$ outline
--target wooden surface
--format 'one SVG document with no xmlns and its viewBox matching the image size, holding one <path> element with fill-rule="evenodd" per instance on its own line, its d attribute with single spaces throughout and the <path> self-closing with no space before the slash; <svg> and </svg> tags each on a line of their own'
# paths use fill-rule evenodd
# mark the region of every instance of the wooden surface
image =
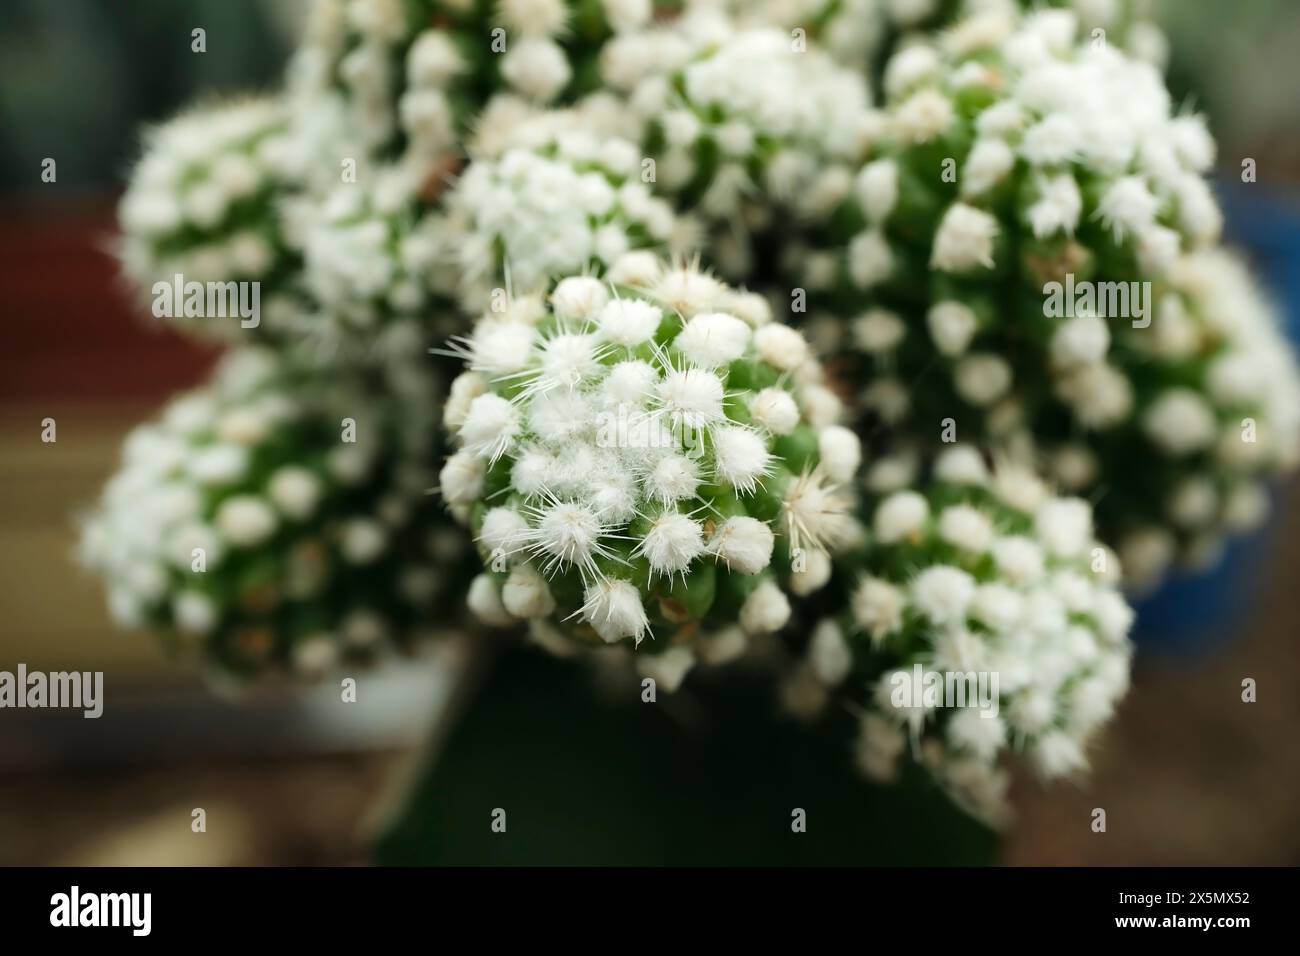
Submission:
<svg viewBox="0 0 1300 956">
<path fill-rule="evenodd" d="M 1132 690 L 1094 752 L 1094 773 L 1084 788 L 1062 785 L 1045 789 L 1025 780 L 1019 790 L 1020 822 L 1012 832 L 1007 858 L 1010 863 L 1053 865 L 1300 865 L 1300 694 L 1300 624 L 1296 611 L 1296 577 L 1300 562 L 1300 502 L 1293 486 L 1273 518 L 1280 525 L 1254 610 L 1216 652 L 1189 662 L 1161 658 L 1139 663 Z M 1089 827 L 1093 807 L 1107 809 L 1108 832 L 1096 835 Z M 1241 700 L 1241 681 L 1248 676 L 1257 680 L 1258 702 L 1246 703 Z"/>
<path fill-rule="evenodd" d="M 93 502 L 114 467 L 123 435 L 133 424 L 150 414 L 153 406 L 139 402 L 98 406 L 50 401 L 10 403 L 0 413 L 0 583 L 0 605 L 4 610 L 4 627 L 0 629 L 0 662 L 24 662 L 34 669 L 112 670 L 130 678 L 166 679 L 171 668 L 162 659 L 155 642 L 145 634 L 117 633 L 109 623 L 101 583 L 76 565 L 77 513 Z M 56 419 L 58 441 L 49 445 L 40 441 L 41 421 L 46 416 Z"/>
</svg>

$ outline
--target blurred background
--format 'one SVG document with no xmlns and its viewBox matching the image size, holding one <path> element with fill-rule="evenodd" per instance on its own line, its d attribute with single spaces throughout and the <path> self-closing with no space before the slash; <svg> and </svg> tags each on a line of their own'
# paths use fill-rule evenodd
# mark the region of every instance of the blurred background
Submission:
<svg viewBox="0 0 1300 956">
<path fill-rule="evenodd" d="M 145 125 L 197 98 L 276 85 L 306 0 L 6 0 L 0 12 L 0 443 L 0 670 L 104 670 L 108 701 L 103 718 L 89 722 L 77 712 L 0 710 L 0 864 L 296 864 L 365 862 L 370 840 L 430 739 L 466 664 L 458 648 L 386 676 L 344 723 L 312 692 L 271 691 L 240 699 L 212 691 L 195 671 L 166 658 L 147 636 L 120 634 L 109 624 L 99 587 L 73 564 L 77 511 L 96 497 L 129 427 L 152 414 L 168 395 L 201 379 L 215 354 L 171 334 L 127 305 L 108 253 L 115 204 Z M 1098 749 L 1088 789 L 1017 784 L 1018 823 L 1009 833 L 1002 858 L 1015 864 L 1300 864 L 1300 697 L 1300 630 L 1292 587 L 1300 556 L 1300 504 L 1294 488 L 1280 488 L 1274 521 L 1261 535 L 1236 545 L 1211 576 L 1177 582 L 1143 606 L 1135 687 Z M 1233 234 L 1284 305 L 1293 333 L 1300 328 L 1300 79 L 1300 5 L 1293 0 L 1168 0 L 1157 5 L 1171 44 L 1170 82 L 1178 98 L 1207 113 L 1220 144 L 1221 190 Z M 1092 807 L 1106 807 L 1110 829 L 1099 836 L 1088 827 Z M 1246 156 L 1258 163 L 1258 183 L 1243 186 L 1238 173 Z M 191 810 L 206 809 L 209 834 L 192 837 Z M 207 29 L 207 54 L 190 53 L 190 30 Z M 1241 680 L 1258 681 L 1258 704 L 1240 702 Z M 58 421 L 58 443 L 40 442 L 41 420 Z M 40 182 L 45 157 L 58 159 L 57 183 Z"/>
</svg>

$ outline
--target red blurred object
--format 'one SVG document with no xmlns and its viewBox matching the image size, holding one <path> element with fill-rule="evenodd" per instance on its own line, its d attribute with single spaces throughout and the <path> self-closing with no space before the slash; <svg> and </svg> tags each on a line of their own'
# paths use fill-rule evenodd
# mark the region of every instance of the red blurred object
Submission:
<svg viewBox="0 0 1300 956">
<path fill-rule="evenodd" d="M 93 400 L 98 398 L 156 400 L 200 381 L 220 350 L 197 344 L 173 332 L 130 298 L 109 248 L 115 232 L 114 207 L 101 200 L 64 208 L 9 207 L 0 209 L 0 355 L 0 400 L 28 399 Z"/>
</svg>

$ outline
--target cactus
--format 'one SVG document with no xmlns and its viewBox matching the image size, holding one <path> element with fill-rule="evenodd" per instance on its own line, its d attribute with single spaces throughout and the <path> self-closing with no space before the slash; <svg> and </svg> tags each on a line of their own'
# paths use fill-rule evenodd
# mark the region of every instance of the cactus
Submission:
<svg viewBox="0 0 1300 956">
<path fill-rule="evenodd" d="M 188 281 L 256 281 L 267 286 L 269 292 L 288 279 L 297 266 L 296 257 L 279 224 L 274 204 L 286 184 L 288 121 L 281 102 L 271 99 L 249 99 L 194 109 L 149 131 L 146 137 L 147 156 L 135 169 L 119 210 L 124 235 L 118 249 L 125 276 L 141 298 L 147 301 L 153 296 L 156 283 L 170 284 L 178 273 Z M 233 336 L 231 323 L 187 323 L 189 329 L 204 335 Z M 168 317 L 185 319 L 184 313 Z"/>
<path fill-rule="evenodd" d="M 803 712 L 823 706 L 831 688 L 850 702 L 859 720 L 858 764 L 871 779 L 892 780 L 904 753 L 913 752 L 958 803 L 994 826 L 1007 821 L 1005 754 L 1020 749 L 1044 778 L 1076 774 L 1087 768 L 1086 744 L 1128 688 L 1132 611 L 1118 590 L 1119 562 L 1093 535 L 1091 507 L 1081 499 L 1055 496 L 1032 471 L 1003 461 L 990 468 L 974 448 L 955 446 L 939 455 L 923 485 L 881 486 L 863 502 L 870 532 L 855 551 L 838 559 L 836 586 L 844 591 L 843 609 L 818 621 L 787 678 L 786 703 Z"/>
<path fill-rule="evenodd" d="M 85 519 L 81 559 L 106 578 L 113 617 L 124 627 L 151 627 L 178 649 L 195 649 L 218 670 L 243 678 L 284 670 L 317 677 L 344 661 L 370 661 L 386 651 L 410 648 L 416 637 L 433 629 L 429 613 L 435 600 L 455 585 L 451 570 L 466 546 L 453 527 L 440 529 L 426 492 L 434 478 L 431 380 L 414 368 L 394 367 L 325 376 L 266 348 L 247 346 L 225 355 L 208 384 L 174 399 L 155 422 L 137 427 L 125 444 L 123 467 L 108 484 L 101 503 Z"/>
<path fill-rule="evenodd" d="M 701 633 L 736 623 L 752 634 L 778 631 L 791 615 L 788 591 L 808 594 L 826 581 L 829 555 L 855 538 L 850 482 L 861 455 L 856 435 L 835 423 L 839 403 L 820 385 L 820 370 L 799 333 L 773 320 L 763 301 L 734 291 L 693 266 L 667 266 L 643 255 L 614 265 L 618 282 L 574 275 L 556 283 L 546 310 L 539 300 L 516 304 L 506 315 L 487 313 L 454 349 L 464 356 L 467 370 L 453 383 L 446 421 L 460 447 L 442 469 L 443 499 L 471 526 L 487 568 L 469 598 L 490 624 L 521 618 L 540 622 L 580 644 L 628 642 L 653 654 L 691 644 Z"/>
</svg>

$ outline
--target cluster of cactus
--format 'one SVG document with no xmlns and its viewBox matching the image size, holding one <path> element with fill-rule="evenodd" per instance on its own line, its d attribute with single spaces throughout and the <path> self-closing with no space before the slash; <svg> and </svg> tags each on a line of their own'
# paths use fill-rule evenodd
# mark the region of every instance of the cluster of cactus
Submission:
<svg viewBox="0 0 1300 956">
<path fill-rule="evenodd" d="M 289 182 L 286 132 L 288 125 L 283 105 L 274 100 L 252 99 L 223 107 L 219 112 L 197 109 L 152 132 L 147 139 L 147 152 L 135 171 L 119 211 L 124 236 L 119 253 L 126 278 L 145 291 L 179 273 L 197 281 L 241 279 L 267 280 L 292 268 L 274 209 L 284 185 Z"/>
<path fill-rule="evenodd" d="M 870 412 L 893 428 L 936 440 L 975 439 L 1040 465 L 1063 489 L 1095 498 L 1101 535 L 1118 549 L 1134 586 L 1155 584 L 1173 562 L 1212 563 L 1224 535 L 1261 519 L 1264 479 L 1297 461 L 1299 378 L 1271 313 L 1240 266 L 1217 245 L 1222 216 L 1203 176 L 1214 160 L 1214 144 L 1199 116 L 1174 113 L 1158 72 L 1106 45 L 1079 39 L 1067 14 L 1040 14 L 1018 29 L 997 20 L 980 20 L 898 53 L 885 67 L 886 101 L 879 140 L 832 225 L 808 241 L 833 256 L 792 274 L 821 306 L 852 319 L 830 335 L 869 383 L 862 396 Z"/>
<path fill-rule="evenodd" d="M 279 669 L 320 676 L 342 661 L 365 661 L 388 651 L 408 649 L 436 624 L 430 612 L 455 584 L 446 574 L 469 550 L 460 536 L 437 527 L 426 491 L 435 475 L 432 415 L 436 384 L 419 362 L 419 335 L 406 334 L 399 347 L 416 355 L 376 370 L 357 362 L 325 376 L 264 346 L 242 346 L 223 356 L 207 385 L 173 399 L 154 422 L 137 427 L 126 440 L 123 469 L 108 483 L 102 507 L 87 520 L 82 542 L 83 561 L 110 581 L 109 608 L 119 625 L 159 629 L 176 647 L 199 646 L 213 666 L 237 676 Z"/>
<path fill-rule="evenodd" d="M 1088 742 L 1127 688 L 1130 624 L 1120 567 L 1154 584 L 1176 558 L 1207 560 L 1224 534 L 1262 519 L 1265 481 L 1297 459 L 1300 376 L 1249 273 L 1218 244 L 1219 212 L 1205 179 L 1215 147 L 1199 118 L 1174 112 L 1157 67 L 1162 48 L 1139 3 L 900 0 L 317 0 L 283 97 L 194 110 L 155 131 L 122 206 L 124 271 L 142 291 L 171 278 L 260 281 L 271 303 L 264 325 L 221 332 L 248 336 L 205 386 L 130 439 L 125 467 L 86 526 L 86 560 L 105 575 L 118 619 L 190 639 L 219 667 L 249 676 L 287 665 L 314 674 L 338 659 L 404 646 L 432 623 L 523 629 L 556 654 L 624 657 L 672 688 L 693 668 L 753 652 L 777 664 L 783 702 L 800 715 L 857 713 L 863 771 L 886 780 L 909 752 L 975 815 L 1004 818 L 1005 753 L 1020 749 L 1047 776 L 1082 770 Z M 1073 297 L 1074 286 L 1141 289 L 1143 315 L 1116 317 Z M 981 705 L 928 700 L 932 676 L 996 676 Z M 189 563 L 200 538 L 213 547 L 203 571 Z M 342 421 L 354 421 L 363 444 L 340 444 Z M 181 327 L 212 335 L 211 317 Z"/>
<path fill-rule="evenodd" d="M 958 445 L 938 454 L 921 489 L 882 478 L 863 503 L 870 533 L 851 552 L 837 558 L 838 612 L 819 621 L 809 635 L 799 664 L 787 675 L 787 697 L 798 707 L 818 707 L 830 689 L 844 688 L 860 719 L 859 763 L 869 777 L 890 780 L 909 742 L 949 790 L 976 815 L 995 821 L 1005 812 L 1006 775 L 998 760 L 1007 749 L 1022 749 L 1043 777 L 1061 776 L 1084 768 L 1087 738 L 1109 718 L 1128 685 L 1132 611 L 1118 591 L 1119 564 L 1113 553 L 1094 539 L 1090 506 L 1081 499 L 1056 496 L 1034 472 L 1006 461 L 990 467 L 974 448 Z M 938 689 L 955 678 L 966 705 L 944 709 Z"/>
</svg>

